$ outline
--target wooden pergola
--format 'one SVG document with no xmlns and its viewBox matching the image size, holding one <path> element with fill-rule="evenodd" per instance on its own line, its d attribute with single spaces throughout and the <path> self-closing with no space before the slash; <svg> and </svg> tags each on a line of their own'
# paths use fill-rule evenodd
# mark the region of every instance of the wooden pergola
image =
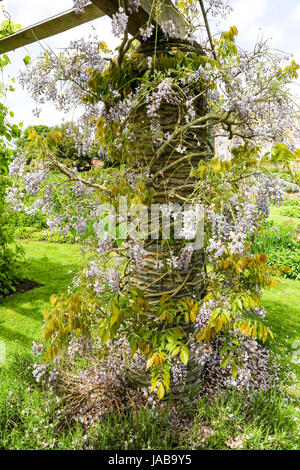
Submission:
<svg viewBox="0 0 300 470">
<path fill-rule="evenodd" d="M 23 29 L 0 40 L 0 54 L 6 53 L 13 50 L 66 31 L 80 25 L 104 16 L 112 17 L 119 9 L 119 0 L 92 0 L 85 8 L 84 13 L 76 14 L 73 8 Z M 179 38 L 186 37 L 187 25 L 184 19 L 173 4 L 171 0 L 163 0 L 161 12 L 157 21 L 157 26 L 160 27 L 163 22 L 171 20 L 175 26 L 175 35 Z M 139 28 L 145 26 L 151 16 L 152 0 L 141 0 L 141 4 L 137 12 L 133 12 L 129 17 L 128 24 L 128 30 L 130 34 L 134 36 L 138 33 Z M 155 17 L 150 22 L 156 24 Z M 125 0 L 125 6 L 129 1 Z"/>
</svg>

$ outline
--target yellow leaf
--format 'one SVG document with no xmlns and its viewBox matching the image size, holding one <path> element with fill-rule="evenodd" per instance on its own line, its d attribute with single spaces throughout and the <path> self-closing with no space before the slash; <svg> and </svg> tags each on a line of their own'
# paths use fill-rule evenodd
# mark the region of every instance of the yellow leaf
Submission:
<svg viewBox="0 0 300 470">
<path fill-rule="evenodd" d="M 154 383 L 152 383 L 150 391 L 150 393 L 152 393 L 156 387 L 158 383 L 157 379 Z"/>
<path fill-rule="evenodd" d="M 272 339 L 274 339 L 274 335 L 272 331 L 268 328 L 267 330 Z"/>
<path fill-rule="evenodd" d="M 213 295 L 210 293 L 206 295 L 203 300 L 204 303 L 209 300 L 213 298 Z"/>
<path fill-rule="evenodd" d="M 152 366 L 154 361 L 155 355 L 153 355 L 147 362 L 146 366 L 146 370 L 147 370 Z"/>
<path fill-rule="evenodd" d="M 207 328 L 205 328 L 198 334 L 197 339 L 197 341 L 203 341 L 205 339 L 207 331 Z"/>
<path fill-rule="evenodd" d="M 217 333 L 222 329 L 223 323 L 222 317 L 218 317 L 215 322 L 215 326 L 216 332 Z"/>
<path fill-rule="evenodd" d="M 51 356 L 51 347 L 46 351 L 45 358 L 45 362 L 48 362 Z"/>
</svg>

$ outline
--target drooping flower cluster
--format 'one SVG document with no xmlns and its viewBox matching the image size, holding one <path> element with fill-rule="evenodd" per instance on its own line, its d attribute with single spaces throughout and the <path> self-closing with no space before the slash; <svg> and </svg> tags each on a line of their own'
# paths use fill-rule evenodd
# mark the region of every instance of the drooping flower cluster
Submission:
<svg viewBox="0 0 300 470">
<path fill-rule="evenodd" d="M 84 13 L 84 7 L 91 2 L 88 0 L 73 0 L 75 14 L 79 14 Z"/>
<path fill-rule="evenodd" d="M 263 219 L 268 216 L 270 202 L 277 204 L 282 200 L 283 191 L 281 183 L 277 178 L 273 178 L 267 175 L 261 175 L 253 180 L 252 185 L 248 184 L 242 190 L 242 199 L 232 197 L 229 205 L 223 205 L 223 213 L 216 213 L 213 208 L 206 208 L 206 217 L 211 226 L 212 233 L 207 249 L 210 262 L 214 263 L 226 252 L 244 254 L 249 236 L 257 231 Z"/>
<path fill-rule="evenodd" d="M 115 13 L 112 17 L 112 32 L 114 36 L 119 37 L 123 35 L 126 29 L 126 28 L 128 21 L 128 17 L 122 7 L 120 7 L 117 13 Z"/>
<path fill-rule="evenodd" d="M 139 32 L 143 41 L 150 39 L 153 34 L 154 30 L 154 26 L 153 24 L 149 24 L 151 25 L 144 27 L 146 28 L 141 28 L 140 27 Z"/>
<path fill-rule="evenodd" d="M 180 233 L 180 236 L 186 240 L 191 240 L 195 239 L 199 225 L 201 222 L 201 217 L 203 217 L 203 209 L 200 204 L 196 204 L 195 207 L 190 208 L 184 210 L 183 217 L 184 220 L 183 227 Z"/>
<path fill-rule="evenodd" d="M 39 185 L 43 182 L 47 175 L 47 170 L 43 169 L 39 169 L 37 170 L 32 172 L 28 172 L 26 176 L 25 183 L 26 191 L 31 195 L 35 195 L 39 188 Z"/>
<path fill-rule="evenodd" d="M 110 266 L 106 269 L 101 264 L 102 259 L 100 257 L 100 262 L 95 261 L 91 261 L 83 270 L 82 275 L 75 276 L 73 280 L 73 288 L 77 288 L 83 280 L 87 289 L 92 289 L 99 298 L 107 290 L 112 293 L 118 293 L 120 286 L 120 264 L 117 259 L 114 264 Z"/>
<path fill-rule="evenodd" d="M 233 63 L 224 64 L 231 80 L 223 86 L 220 80 L 220 87 L 225 94 L 225 98 L 222 105 L 223 109 L 235 113 L 242 122 L 242 134 L 254 142 L 282 142 L 287 136 L 289 131 L 293 126 L 293 106 L 288 92 L 282 85 L 292 79 L 290 74 L 283 75 L 283 71 L 288 65 L 290 57 L 285 54 L 274 54 L 266 44 L 258 44 L 252 56 L 244 51 L 240 52 Z M 269 95 L 279 84 L 278 92 L 269 103 L 268 107 L 264 105 Z M 282 77 L 280 86 L 277 77 L 281 75 Z M 237 138 L 236 142 L 242 141 Z"/>
<path fill-rule="evenodd" d="M 182 386 L 184 387 L 186 379 L 187 373 L 187 369 L 185 365 L 177 359 L 178 360 L 173 361 L 172 368 L 171 366 L 172 376 L 172 383 L 176 386 Z"/>
<path fill-rule="evenodd" d="M 58 110 L 66 113 L 82 105 L 82 100 L 87 94 L 91 94 L 87 84 L 89 77 L 88 70 L 94 69 L 99 71 L 100 73 L 104 70 L 105 66 L 99 47 L 101 42 L 96 35 L 86 40 L 83 38 L 72 41 L 62 54 L 58 57 L 51 51 L 44 52 L 47 58 L 46 64 L 42 61 L 27 65 L 26 69 L 20 73 L 18 78 L 22 87 L 27 89 L 32 98 L 36 101 L 38 107 L 47 102 L 51 102 L 56 106 Z M 90 118 L 96 116 L 99 111 L 93 102 L 85 105 L 85 123 L 91 127 L 95 124 Z"/>
<path fill-rule="evenodd" d="M 217 16 L 225 17 L 229 15 L 233 10 L 232 6 L 229 4 L 228 0 L 205 0 L 207 1 L 209 10 L 207 11 L 214 17 L 219 17 Z"/>
<path fill-rule="evenodd" d="M 173 37 L 176 35 L 176 31 L 174 23 L 172 20 L 169 20 L 162 23 L 161 28 L 167 40 L 168 39 Z"/>
<path fill-rule="evenodd" d="M 25 157 L 23 155 L 19 156 L 18 156 L 12 160 L 12 161 L 9 165 L 9 174 L 10 178 L 20 178 L 25 175 L 26 169 L 26 161 Z"/>
<path fill-rule="evenodd" d="M 152 95 L 147 97 L 147 102 L 149 103 L 147 107 L 147 113 L 148 117 L 153 118 L 158 118 L 159 116 L 158 112 L 160 107 L 163 100 L 173 104 L 175 101 L 174 92 L 173 94 L 172 85 L 173 83 L 171 78 L 166 78 L 157 85 L 157 90 L 152 93 Z"/>
<path fill-rule="evenodd" d="M 143 247 L 143 243 L 139 240 L 130 240 L 129 243 L 129 247 L 128 252 L 131 259 L 132 260 L 133 260 L 135 265 L 138 270 L 141 270 L 143 263 L 144 257 L 146 256 L 147 252 Z"/>
<path fill-rule="evenodd" d="M 137 12 L 141 4 L 141 0 L 129 0 L 128 3 L 128 9 L 129 13 L 132 13 Z"/>
</svg>

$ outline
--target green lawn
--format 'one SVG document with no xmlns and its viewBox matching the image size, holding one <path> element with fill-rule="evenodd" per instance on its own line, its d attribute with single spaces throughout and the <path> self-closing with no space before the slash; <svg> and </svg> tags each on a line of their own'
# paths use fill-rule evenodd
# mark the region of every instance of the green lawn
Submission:
<svg viewBox="0 0 300 470">
<path fill-rule="evenodd" d="M 300 281 L 289 279 L 282 279 L 281 284 L 275 289 L 265 290 L 263 298 L 263 303 L 267 310 L 267 315 L 266 320 L 271 328 L 275 335 L 275 341 L 270 346 L 272 350 L 279 354 L 286 366 L 291 368 L 296 374 L 299 381 L 300 378 L 300 368 L 298 363 L 298 365 L 291 361 L 293 355 L 297 354 L 297 350 L 299 350 L 299 362 L 300 360 L 300 348 L 294 343 L 300 340 Z M 296 227 L 300 227 L 300 218 L 288 217 L 281 214 L 282 207 L 278 207 L 272 206 L 270 212 L 269 220 L 273 220 L 276 225 L 286 224 L 290 220 Z M 300 397 L 300 390 L 298 385 L 298 394 Z"/>
<path fill-rule="evenodd" d="M 68 271 L 77 271 L 80 264 L 80 249 L 79 245 L 72 245 L 29 241 L 25 241 L 20 243 L 24 250 L 28 261 L 25 270 L 25 277 L 42 285 L 40 287 L 22 294 L 13 295 L 0 304 L 0 340 L 4 341 L 6 346 L 6 355 L 8 359 L 15 352 L 20 352 L 26 350 L 30 347 L 33 340 L 40 341 L 43 339 L 43 313 L 49 306 L 49 299 L 52 294 L 57 294 L 66 290 L 74 274 Z"/>
<path fill-rule="evenodd" d="M 292 222 L 294 224 L 292 225 L 299 226 L 300 224 L 300 219 L 296 217 L 289 217 L 282 215 L 281 214 L 282 206 L 276 207 L 277 206 L 272 206 L 270 210 L 270 213 L 269 220 L 273 221 L 276 224 L 283 224 L 287 222 L 288 220 Z"/>
<path fill-rule="evenodd" d="M 263 296 L 263 303 L 267 311 L 265 323 L 269 325 L 275 336 L 274 340 L 269 346 L 272 351 L 279 355 L 284 365 L 295 373 L 298 380 L 293 386 L 290 391 L 300 397 L 300 341 L 298 346 L 296 342 L 300 340 L 300 281 L 288 279 L 281 279 L 281 285 L 274 289 L 266 290 Z M 298 364 L 293 363 L 298 356 Z"/>
<path fill-rule="evenodd" d="M 264 292 L 263 301 L 268 313 L 266 319 L 275 334 L 275 340 L 271 348 L 278 353 L 287 366 L 291 366 L 292 370 L 296 373 L 298 380 L 300 379 L 300 366 L 291 361 L 292 356 L 297 354 L 297 350 L 299 350 L 298 358 L 300 362 L 300 348 L 294 343 L 300 340 L 300 281 L 289 279 L 281 279 L 282 284 L 275 289 L 267 290 Z M 273 220 L 276 225 L 285 224 L 290 220 L 296 227 L 300 227 L 300 218 L 288 217 L 281 214 L 282 207 L 276 207 L 271 207 L 269 220 Z M 300 397 L 299 383 L 297 389 L 297 393 Z"/>
</svg>

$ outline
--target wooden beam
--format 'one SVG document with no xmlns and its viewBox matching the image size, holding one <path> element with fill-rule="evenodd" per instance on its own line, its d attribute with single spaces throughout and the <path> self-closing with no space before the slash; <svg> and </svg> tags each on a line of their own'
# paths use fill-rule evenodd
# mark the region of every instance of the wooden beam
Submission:
<svg viewBox="0 0 300 470">
<path fill-rule="evenodd" d="M 90 21 L 96 19 L 105 15 L 106 13 L 101 11 L 98 6 L 97 6 L 92 3 L 85 6 L 85 12 L 77 15 L 75 14 L 73 9 L 67 11 L 31 26 L 21 30 L 0 40 L 0 55 L 23 46 L 27 45 L 63 32 Z"/>
<path fill-rule="evenodd" d="M 182 16 L 173 4 L 171 0 L 161 0 L 161 9 L 158 20 L 158 27 L 164 22 L 170 20 L 174 23 L 176 37 L 185 39 L 187 30 L 187 24 Z M 129 17 L 128 24 L 129 33 L 134 36 L 139 30 L 139 28 L 147 24 L 150 14 L 153 13 L 152 8 L 153 0 L 141 0 L 141 5 L 137 12 L 133 12 Z M 106 14 L 111 17 L 118 11 L 120 4 L 119 0 L 91 0 L 93 4 Z M 128 3 L 128 0 L 124 0 L 125 7 Z M 155 23 L 155 14 L 152 23 Z"/>
<path fill-rule="evenodd" d="M 84 13 L 76 15 L 73 9 L 67 11 L 51 18 L 21 30 L 0 40 L 0 54 L 2 54 L 21 47 L 66 31 L 79 25 L 106 15 L 111 17 L 119 10 L 119 0 L 91 0 L 92 2 L 85 7 Z M 159 27 L 166 21 L 171 20 L 175 26 L 175 33 L 177 38 L 185 38 L 187 29 L 187 24 L 174 5 L 171 0 L 161 0 L 161 9 L 157 23 Z M 138 33 L 139 28 L 146 25 L 152 12 L 152 0 L 141 0 L 141 5 L 138 11 L 131 14 L 128 21 L 129 33 L 134 36 Z M 152 22 L 155 24 L 155 17 Z M 125 5 L 129 0 L 125 0 Z"/>
</svg>

